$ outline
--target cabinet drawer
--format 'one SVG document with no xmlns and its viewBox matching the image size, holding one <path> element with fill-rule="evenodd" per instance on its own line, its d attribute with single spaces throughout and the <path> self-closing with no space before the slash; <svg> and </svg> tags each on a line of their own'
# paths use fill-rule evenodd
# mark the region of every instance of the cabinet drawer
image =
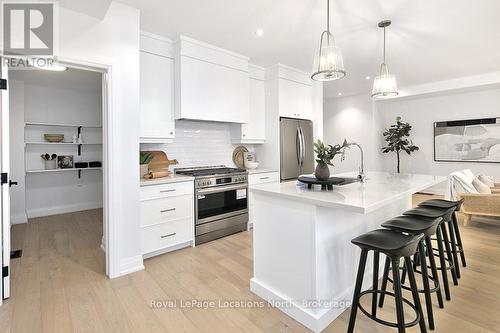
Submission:
<svg viewBox="0 0 500 333">
<path fill-rule="evenodd" d="M 145 186 L 141 187 L 140 192 L 140 200 L 145 200 L 163 198 L 171 197 L 181 195 L 191 194 L 194 193 L 194 183 L 191 181 L 187 182 L 183 182 L 167 184 Z"/>
<path fill-rule="evenodd" d="M 278 172 L 267 172 L 269 173 L 251 174 L 249 175 L 248 180 L 249 185 L 253 185 L 272 182 L 278 182 L 279 180 Z"/>
<path fill-rule="evenodd" d="M 188 194 L 188 195 L 175 196 L 175 197 L 147 200 L 140 202 L 140 225 L 143 227 L 150 226 L 180 219 L 190 218 L 194 216 L 194 209 L 193 196 Z"/>
<path fill-rule="evenodd" d="M 146 254 L 157 251 L 182 243 L 192 240 L 194 227 L 194 222 L 192 218 L 178 220 L 170 223 L 166 223 L 148 227 L 141 228 L 141 244 L 142 254 Z"/>
</svg>

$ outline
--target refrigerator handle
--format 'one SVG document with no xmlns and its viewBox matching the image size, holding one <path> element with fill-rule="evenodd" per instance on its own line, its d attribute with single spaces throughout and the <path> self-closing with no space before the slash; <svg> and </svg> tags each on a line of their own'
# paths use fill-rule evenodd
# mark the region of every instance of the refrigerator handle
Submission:
<svg viewBox="0 0 500 333">
<path fill-rule="evenodd" d="M 300 129 L 301 128 L 297 127 L 296 136 L 296 154 L 298 166 L 301 167 L 302 145 L 302 141 L 301 138 Z"/>
<path fill-rule="evenodd" d="M 303 131 L 301 127 L 299 126 L 300 133 L 301 147 L 301 164 L 300 162 L 301 171 L 302 173 L 302 168 L 304 164 L 305 154 L 305 140 Z"/>
</svg>

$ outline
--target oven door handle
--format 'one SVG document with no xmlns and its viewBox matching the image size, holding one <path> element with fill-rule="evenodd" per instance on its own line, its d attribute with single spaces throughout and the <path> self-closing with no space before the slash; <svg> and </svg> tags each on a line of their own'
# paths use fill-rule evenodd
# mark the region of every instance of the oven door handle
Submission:
<svg viewBox="0 0 500 333">
<path fill-rule="evenodd" d="M 197 190 L 197 194 L 200 195 L 215 193 L 224 192 L 228 191 L 244 189 L 246 190 L 249 187 L 246 185 L 234 185 L 230 186 L 222 186 L 213 188 L 201 189 Z"/>
</svg>

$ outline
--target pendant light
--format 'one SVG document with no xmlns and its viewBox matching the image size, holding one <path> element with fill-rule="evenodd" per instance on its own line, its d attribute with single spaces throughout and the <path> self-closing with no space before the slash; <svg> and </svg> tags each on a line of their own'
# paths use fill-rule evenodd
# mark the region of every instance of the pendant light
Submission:
<svg viewBox="0 0 500 333">
<path fill-rule="evenodd" d="M 376 98 L 391 97 L 397 96 L 398 92 L 396 78 L 394 75 L 390 74 L 386 62 L 386 28 L 391 24 L 391 20 L 385 20 L 378 23 L 378 27 L 383 28 L 384 33 L 384 37 L 383 42 L 384 42 L 383 55 L 383 62 L 380 68 L 380 75 L 375 78 L 372 93 L 372 97 Z"/>
<path fill-rule="evenodd" d="M 327 26 L 325 31 L 321 35 L 319 52 L 316 55 L 314 61 L 312 79 L 318 81 L 328 81 L 337 80 L 345 77 L 346 73 L 344 69 L 343 59 L 341 51 L 335 44 L 333 35 L 330 31 L 330 0 L 327 0 Z"/>
</svg>

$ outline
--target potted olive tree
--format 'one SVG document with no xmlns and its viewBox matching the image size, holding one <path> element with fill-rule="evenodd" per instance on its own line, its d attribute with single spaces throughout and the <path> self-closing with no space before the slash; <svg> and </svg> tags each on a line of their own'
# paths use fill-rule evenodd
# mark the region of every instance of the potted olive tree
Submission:
<svg viewBox="0 0 500 333">
<path fill-rule="evenodd" d="M 347 146 L 347 142 L 345 139 L 342 145 L 338 144 L 334 146 L 330 145 L 325 145 L 322 141 L 318 139 L 316 143 L 314 143 L 314 150 L 316 154 L 316 160 L 317 164 L 314 175 L 317 179 L 321 181 L 328 180 L 330 177 L 330 171 L 328 166 L 334 166 L 332 162 L 333 158 L 338 154 L 342 154 Z M 343 160 L 343 154 L 342 157 Z"/>
<path fill-rule="evenodd" d="M 413 145 L 412 141 L 409 138 L 412 127 L 409 123 L 405 123 L 401 121 L 401 117 L 396 117 L 396 123 L 390 126 L 383 134 L 388 145 L 382 148 L 382 152 L 385 153 L 395 152 L 397 157 L 397 173 L 400 173 L 400 153 L 405 152 L 410 156 L 412 152 L 420 150 L 418 146 Z"/>
</svg>

